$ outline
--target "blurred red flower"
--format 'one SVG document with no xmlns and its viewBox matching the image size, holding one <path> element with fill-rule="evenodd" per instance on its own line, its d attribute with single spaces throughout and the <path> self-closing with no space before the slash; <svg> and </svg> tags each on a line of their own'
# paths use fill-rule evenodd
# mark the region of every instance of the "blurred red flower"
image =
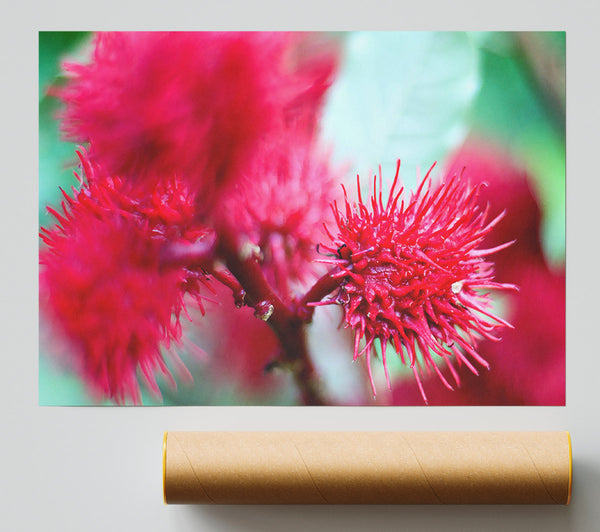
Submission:
<svg viewBox="0 0 600 532">
<path fill-rule="evenodd" d="M 482 205 L 489 204 L 491 217 L 505 210 L 506 215 L 486 238 L 482 245 L 492 247 L 503 241 L 517 239 L 510 248 L 498 252 L 495 256 L 496 275 L 498 282 L 512 281 L 520 287 L 520 293 L 505 294 L 501 302 L 505 310 L 503 316 L 514 325 L 514 329 L 503 331 L 501 342 L 482 341 L 478 351 L 490 364 L 490 371 L 483 373 L 479 379 L 474 379 L 465 372 L 461 372 L 462 389 L 452 393 L 439 387 L 432 387 L 429 394 L 430 405 L 565 405 L 565 318 L 566 290 L 564 269 L 554 270 L 548 266 L 541 245 L 541 211 L 532 182 L 525 171 L 506 153 L 491 145 L 478 141 L 470 141 L 453 156 L 448 166 L 450 172 L 463 171 L 472 182 L 487 184 L 482 188 L 480 200 Z M 395 384 L 392 399 L 393 404 L 420 404 L 418 388 L 405 379 Z"/>
<path fill-rule="evenodd" d="M 146 179 L 153 181 L 176 174 L 190 179 L 194 187 L 205 194 L 235 178 L 242 165 L 251 155 L 261 136 L 281 121 L 282 98 L 288 97 L 283 90 L 283 58 L 290 39 L 286 33 L 226 32 L 109 32 L 97 34 L 93 59 L 90 64 L 66 64 L 65 69 L 72 76 L 66 86 L 56 91 L 66 105 L 62 113 L 62 126 L 68 138 L 81 142 L 91 141 L 95 153 L 109 171 L 133 179 Z"/>
<path fill-rule="evenodd" d="M 79 372 L 94 395 L 113 399 L 120 403 L 131 401 L 136 404 L 141 401 L 138 370 L 155 394 L 161 395 L 154 373 L 162 373 L 174 384 L 163 353 L 173 341 L 179 342 L 182 336 L 179 315 L 184 308 L 184 295 L 189 292 L 201 305 L 199 287 L 207 282 L 203 273 L 191 269 L 163 267 L 161 260 L 163 247 L 166 241 L 164 217 L 171 218 L 170 232 L 177 226 L 179 236 L 198 238 L 201 233 L 200 229 L 191 229 L 182 217 L 184 196 L 172 192 L 177 189 L 175 184 L 165 185 L 160 203 L 156 195 L 141 199 L 122 194 L 123 182 L 118 178 L 104 174 L 101 168 L 91 163 L 84 152 L 79 152 L 88 182 L 71 196 L 64 194 L 63 214 L 49 208 L 58 222 L 52 229 L 42 229 L 41 236 L 46 246 L 40 251 L 40 293 L 45 297 L 41 302 L 42 310 L 70 344 L 70 364 Z M 187 379 L 191 377 L 175 352 L 171 349 L 168 353 L 181 376 Z"/>
<path fill-rule="evenodd" d="M 285 136 L 264 146 L 260 154 L 245 174 L 245 179 L 227 198 L 225 205 L 241 235 L 260 249 L 262 269 L 268 281 L 277 291 L 280 296 L 286 299 L 294 292 L 294 287 L 314 276 L 318 270 L 316 244 L 323 236 L 323 223 L 332 219 L 330 203 L 338 194 L 338 186 L 325 154 L 319 152 L 316 146 L 301 135 L 289 132 Z"/>
</svg>

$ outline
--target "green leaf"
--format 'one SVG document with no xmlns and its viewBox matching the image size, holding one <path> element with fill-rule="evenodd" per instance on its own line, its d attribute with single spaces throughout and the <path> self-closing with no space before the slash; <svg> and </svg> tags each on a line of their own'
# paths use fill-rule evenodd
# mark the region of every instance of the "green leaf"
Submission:
<svg viewBox="0 0 600 532">
<path fill-rule="evenodd" d="M 60 106 L 59 100 L 46 94 L 48 87 L 57 81 L 61 62 L 68 55 L 72 60 L 79 58 L 82 62 L 89 53 L 90 34 L 86 32 L 39 32 L 39 39 L 39 155 L 39 215 L 40 225 L 47 226 L 54 223 L 55 219 L 46 213 L 46 206 L 51 205 L 57 207 L 63 198 L 59 188 L 60 186 L 69 192 L 70 186 L 79 184 L 73 175 L 73 169 L 79 164 L 75 151 L 78 144 L 62 141 L 56 116 Z"/>
<path fill-rule="evenodd" d="M 427 171 L 434 162 L 442 160 L 448 151 L 458 146 L 466 134 L 465 118 L 470 105 L 479 88 L 478 52 L 473 40 L 468 34 L 456 32 L 362 32 L 350 34 L 346 40 L 346 53 L 339 77 L 331 89 L 323 117 L 323 136 L 325 141 L 333 144 L 334 161 L 342 164 L 349 163 L 353 174 L 376 170 L 381 163 L 385 180 L 393 179 L 397 158 L 402 159 L 402 180 L 408 185 L 416 181 L 416 168 Z"/>
<path fill-rule="evenodd" d="M 551 130 L 540 128 L 523 137 L 519 152 L 536 184 L 537 194 L 542 207 L 542 244 L 547 260 L 556 267 L 564 266 L 566 255 L 566 148 L 564 140 L 553 134 Z"/>
<path fill-rule="evenodd" d="M 43 31 L 39 33 L 39 95 L 40 101 L 44 96 L 46 91 L 60 71 L 60 63 L 66 54 L 71 52 L 85 41 L 89 36 L 89 32 L 53 32 Z"/>
<path fill-rule="evenodd" d="M 564 120 L 557 122 L 540 89 L 532 80 L 533 74 L 527 70 L 527 65 L 522 59 L 513 34 L 500 32 L 489 35 L 481 52 L 482 88 L 472 108 L 472 124 L 477 136 L 491 140 L 512 154 L 525 167 L 535 186 L 536 195 L 542 209 L 542 241 L 545 254 L 550 263 L 558 267 L 565 266 L 565 227 L 566 197 L 565 190 L 566 168 L 566 147 L 563 128 L 559 127 Z M 565 65 L 565 32 L 545 33 L 539 35 L 546 43 L 545 53 L 554 54 L 556 63 Z"/>
</svg>

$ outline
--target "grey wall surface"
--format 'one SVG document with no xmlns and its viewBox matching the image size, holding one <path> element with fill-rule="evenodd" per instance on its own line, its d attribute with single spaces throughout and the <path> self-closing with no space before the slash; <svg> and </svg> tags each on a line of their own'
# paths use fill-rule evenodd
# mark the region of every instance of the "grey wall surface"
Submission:
<svg viewBox="0 0 600 532">
<path fill-rule="evenodd" d="M 229 531 L 384 530 L 455 531 L 589 531 L 600 530 L 600 435 L 598 415 L 599 363 L 598 337 L 600 312 L 598 233 L 599 229 L 598 126 L 600 122 L 597 9 L 587 1 L 508 1 L 488 3 L 471 0 L 448 2 L 317 2 L 220 2 L 216 5 L 196 2 L 135 2 L 107 0 L 89 5 L 73 2 L 38 3 L 26 0 L 15 7 L 3 6 L 0 39 L 2 82 L 0 205 L 1 221 L 0 327 L 2 332 L 2 363 L 0 367 L 1 412 L 0 529 L 10 531 Z M 276 29 L 430 29 L 567 30 L 567 292 L 567 407 L 357 408 L 186 407 L 176 408 L 85 408 L 39 407 L 37 395 L 37 30 L 77 29 Z M 163 505 L 161 479 L 162 434 L 164 430 L 570 430 L 573 439 L 574 477 L 572 504 L 568 507 L 419 506 L 347 507 L 188 507 Z"/>
</svg>

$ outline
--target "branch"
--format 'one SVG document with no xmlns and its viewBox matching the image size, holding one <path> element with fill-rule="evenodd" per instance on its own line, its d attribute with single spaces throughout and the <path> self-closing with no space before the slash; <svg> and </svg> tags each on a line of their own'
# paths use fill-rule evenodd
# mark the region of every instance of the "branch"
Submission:
<svg viewBox="0 0 600 532">
<path fill-rule="evenodd" d="M 343 281 L 343 277 L 334 277 L 334 274 L 338 273 L 340 270 L 336 267 L 325 274 L 314 284 L 299 302 L 299 312 L 302 312 L 303 317 L 306 316 L 306 320 L 310 321 L 314 312 L 314 306 L 309 306 L 310 303 L 318 303 L 326 296 L 339 287 Z"/>
<path fill-rule="evenodd" d="M 245 293 L 245 303 L 255 308 L 255 315 L 267 322 L 278 338 L 282 349 L 283 362 L 290 367 L 304 404 L 309 405 L 325 405 L 317 383 L 316 373 L 308 352 L 304 327 L 306 323 L 280 299 L 267 282 L 253 250 L 240 245 L 236 232 L 226 221 L 220 220 L 217 230 L 218 238 L 216 246 L 216 254 L 222 259 Z"/>
</svg>

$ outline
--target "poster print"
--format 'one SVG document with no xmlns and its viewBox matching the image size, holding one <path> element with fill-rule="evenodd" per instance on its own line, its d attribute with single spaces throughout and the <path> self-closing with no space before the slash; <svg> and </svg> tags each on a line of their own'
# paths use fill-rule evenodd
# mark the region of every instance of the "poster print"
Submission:
<svg viewBox="0 0 600 532">
<path fill-rule="evenodd" d="M 362 32 L 322 33 L 191 32 L 41 33 L 40 48 L 40 357 L 39 398 L 41 404 L 510 405 L 563 405 L 565 400 L 565 33 Z"/>
</svg>

